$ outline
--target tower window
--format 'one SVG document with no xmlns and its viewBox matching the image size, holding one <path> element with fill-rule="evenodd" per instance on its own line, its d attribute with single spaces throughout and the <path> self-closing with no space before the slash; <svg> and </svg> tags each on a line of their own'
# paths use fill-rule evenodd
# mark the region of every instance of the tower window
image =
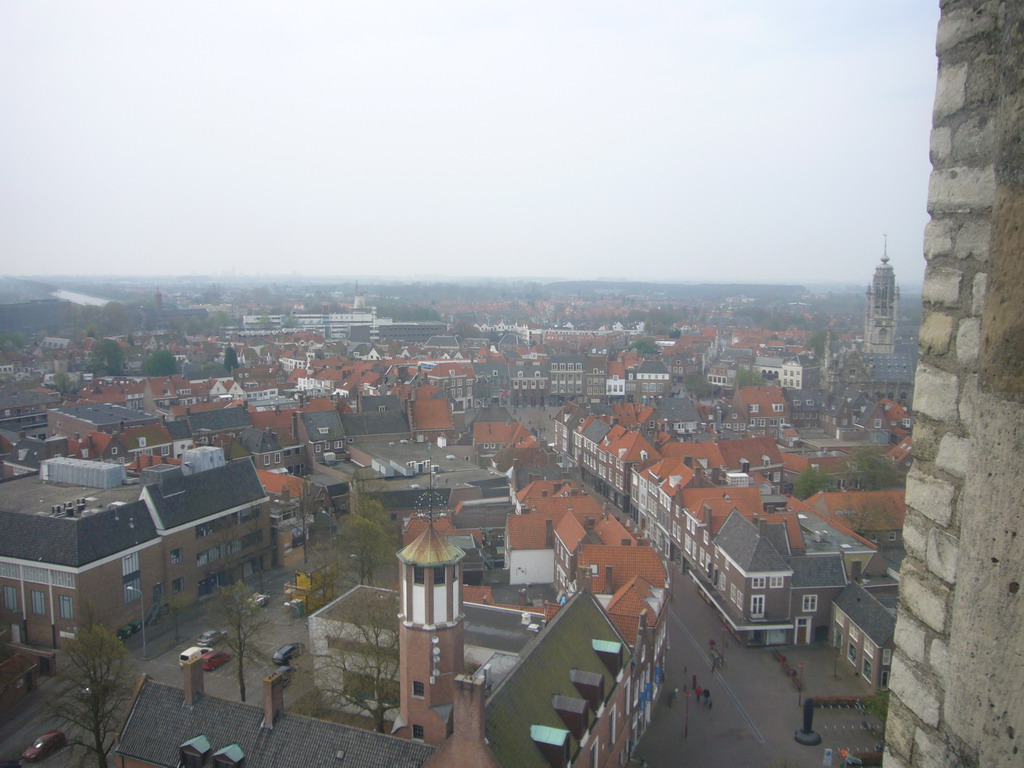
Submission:
<svg viewBox="0 0 1024 768">
<path fill-rule="evenodd" d="M 418 740 L 422 740 L 424 737 L 424 730 L 422 725 L 414 724 L 412 726 L 412 738 Z"/>
<path fill-rule="evenodd" d="M 446 569 L 443 567 L 433 569 L 434 577 L 434 584 L 444 584 L 446 580 Z"/>
<path fill-rule="evenodd" d="M 414 583 L 419 584 L 425 584 L 425 572 L 423 567 L 419 566 L 414 566 Z"/>
<path fill-rule="evenodd" d="M 413 681 L 413 696 L 418 697 L 424 697 L 425 693 L 425 684 L 421 681 Z"/>
</svg>

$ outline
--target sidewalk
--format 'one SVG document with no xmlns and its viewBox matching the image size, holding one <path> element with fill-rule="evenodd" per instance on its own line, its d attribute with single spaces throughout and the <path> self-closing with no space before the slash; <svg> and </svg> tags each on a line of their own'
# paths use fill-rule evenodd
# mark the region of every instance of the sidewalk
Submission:
<svg viewBox="0 0 1024 768">
<path fill-rule="evenodd" d="M 655 710 L 651 725 L 638 747 L 634 757 L 646 759 L 650 768 L 707 768 L 726 765 L 763 766 L 785 758 L 790 766 L 821 766 L 825 747 L 854 746 L 854 737 L 863 745 L 875 738 L 860 729 L 860 716 L 851 712 L 815 711 L 814 729 L 823 735 L 823 744 L 811 748 L 795 743 L 794 732 L 802 727 L 802 703 L 808 696 L 836 694 L 870 695 L 867 684 L 844 671 L 842 663 L 835 665 L 835 653 L 826 645 L 780 647 L 790 666 L 798 670 L 803 662 L 804 691 L 798 691 L 769 648 L 743 648 L 726 633 L 725 666 L 713 672 L 708 640 L 715 640 L 716 648 L 722 644 L 722 625 L 713 609 L 703 601 L 691 579 L 675 572 L 674 599 L 669 605 L 669 650 L 667 656 L 667 690 L 678 688 L 680 696 L 671 708 L 664 694 Z M 698 686 L 711 688 L 711 709 L 682 694 L 693 686 L 695 675 Z M 837 718 L 847 718 L 850 724 L 845 731 L 833 726 Z"/>
</svg>

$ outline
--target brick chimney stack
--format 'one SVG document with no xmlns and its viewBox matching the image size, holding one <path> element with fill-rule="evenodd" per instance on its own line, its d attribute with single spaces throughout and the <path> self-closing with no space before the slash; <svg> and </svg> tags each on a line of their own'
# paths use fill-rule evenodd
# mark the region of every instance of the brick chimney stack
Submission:
<svg viewBox="0 0 1024 768">
<path fill-rule="evenodd" d="M 484 679 L 459 674 L 455 679 L 453 720 L 454 724 L 452 735 L 447 738 L 426 764 L 430 766 L 475 766 L 479 768 L 499 768 L 500 765 L 488 744 L 486 738 L 485 702 L 487 693 Z"/>
<path fill-rule="evenodd" d="M 264 718 L 262 728 L 272 729 L 277 718 L 283 710 L 284 698 L 284 679 L 280 672 L 275 671 L 263 679 L 263 700 Z"/>
<path fill-rule="evenodd" d="M 183 673 L 184 679 L 183 683 L 184 705 L 189 707 L 193 706 L 196 702 L 204 693 L 204 682 L 202 664 L 204 660 L 200 657 L 188 661 L 183 664 Z"/>
</svg>

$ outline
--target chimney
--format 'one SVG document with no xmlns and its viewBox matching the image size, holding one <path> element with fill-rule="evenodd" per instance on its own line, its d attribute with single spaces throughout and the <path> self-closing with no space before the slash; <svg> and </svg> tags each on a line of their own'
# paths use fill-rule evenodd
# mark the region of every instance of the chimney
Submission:
<svg viewBox="0 0 1024 768">
<path fill-rule="evenodd" d="M 587 517 L 584 521 L 584 526 L 585 530 L 591 530 L 594 528 L 595 522 L 592 517 Z"/>
<path fill-rule="evenodd" d="M 604 591 L 607 593 L 614 593 L 613 582 L 613 565 L 605 565 L 605 586 Z"/>
<path fill-rule="evenodd" d="M 291 416 L 291 435 L 294 440 L 299 440 L 298 428 L 299 414 L 297 410 L 293 410 Z"/>
<path fill-rule="evenodd" d="M 186 661 L 183 665 L 184 682 L 183 683 L 184 705 L 191 707 L 204 694 L 204 682 L 202 665 L 203 659 L 200 657 Z"/>
<path fill-rule="evenodd" d="M 553 524 L 553 520 L 547 519 L 545 522 L 545 548 L 548 549 L 553 548 L 554 544 Z"/>
<path fill-rule="evenodd" d="M 435 754 L 440 758 L 435 761 L 438 765 L 471 765 L 480 768 L 500 768 L 500 765 L 492 751 L 485 736 L 485 721 L 484 706 L 489 686 L 484 679 L 459 674 L 455 679 L 453 719 L 453 732 L 440 746 Z"/>
<path fill-rule="evenodd" d="M 283 710 L 284 696 L 284 679 L 279 671 L 275 671 L 263 679 L 263 701 L 264 719 L 261 727 L 272 729 L 277 718 Z"/>
<path fill-rule="evenodd" d="M 767 535 L 768 521 L 765 517 L 758 518 L 758 534 L 760 537 L 764 537 Z"/>
</svg>

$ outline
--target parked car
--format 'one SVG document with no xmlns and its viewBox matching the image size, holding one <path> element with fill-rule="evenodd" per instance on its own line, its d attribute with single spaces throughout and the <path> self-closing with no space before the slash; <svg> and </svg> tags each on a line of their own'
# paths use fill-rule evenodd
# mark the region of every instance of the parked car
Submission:
<svg viewBox="0 0 1024 768">
<path fill-rule="evenodd" d="M 204 657 L 203 664 L 203 669 L 206 671 L 211 671 L 227 662 L 230 658 L 230 654 L 225 651 L 216 650 Z"/>
<path fill-rule="evenodd" d="M 201 646 L 212 646 L 224 639 L 227 634 L 225 631 L 215 630 L 207 630 L 198 637 L 196 641 L 196 645 Z"/>
<path fill-rule="evenodd" d="M 0 762 L 0 768 L 22 768 L 22 764 L 20 760 L 5 760 Z"/>
<path fill-rule="evenodd" d="M 284 685 L 287 686 L 291 683 L 295 671 L 294 667 L 287 665 L 277 667 L 277 672 L 282 676 Z"/>
<path fill-rule="evenodd" d="M 264 607 L 269 604 L 270 597 L 266 594 L 254 593 L 250 598 L 250 603 L 256 607 Z"/>
<path fill-rule="evenodd" d="M 33 741 L 32 745 L 25 749 L 22 755 L 22 759 L 29 762 L 41 760 L 53 754 L 62 748 L 67 744 L 67 738 L 63 732 L 59 730 L 51 730 L 44 733 Z"/>
<path fill-rule="evenodd" d="M 278 648 L 273 654 L 272 659 L 274 664 L 280 666 L 290 665 L 291 661 L 301 655 L 303 651 L 303 643 L 289 643 Z"/>
<path fill-rule="evenodd" d="M 213 653 L 213 649 L 205 646 L 193 646 L 186 649 L 180 654 L 179 661 L 179 666 L 183 666 L 187 662 L 197 658 L 201 658 L 205 659 L 209 654 Z"/>
</svg>

